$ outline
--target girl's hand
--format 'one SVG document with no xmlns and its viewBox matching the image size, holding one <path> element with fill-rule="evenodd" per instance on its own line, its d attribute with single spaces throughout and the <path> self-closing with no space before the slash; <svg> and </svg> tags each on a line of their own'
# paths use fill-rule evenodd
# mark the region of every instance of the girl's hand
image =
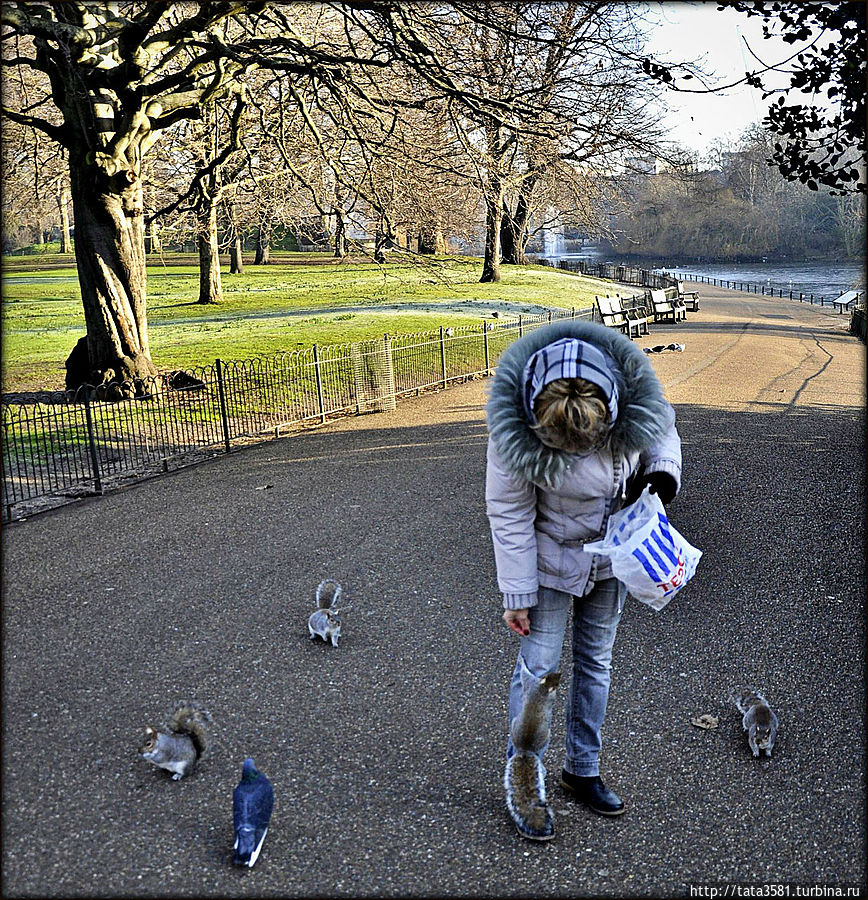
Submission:
<svg viewBox="0 0 868 900">
<path fill-rule="evenodd" d="M 503 618 L 509 628 L 520 636 L 529 636 L 530 630 L 529 613 L 528 609 L 508 609 L 504 611 Z"/>
</svg>

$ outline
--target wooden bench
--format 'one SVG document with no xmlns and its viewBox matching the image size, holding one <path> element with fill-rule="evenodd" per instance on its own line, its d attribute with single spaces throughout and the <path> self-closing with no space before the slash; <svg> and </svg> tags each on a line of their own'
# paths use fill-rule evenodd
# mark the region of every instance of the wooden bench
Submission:
<svg viewBox="0 0 868 900">
<path fill-rule="evenodd" d="M 632 340 L 634 330 L 637 337 L 642 333 L 648 334 L 648 323 L 652 319 L 644 306 L 624 307 L 623 302 L 619 295 L 615 297 L 595 298 L 602 323 L 608 327 L 616 327 L 624 333 Z"/>
<path fill-rule="evenodd" d="M 650 296 L 654 320 L 655 322 L 671 320 L 674 323 L 686 318 L 686 306 L 676 298 L 672 299 L 667 298 L 665 289 L 650 289 Z"/>
<path fill-rule="evenodd" d="M 684 282 L 678 281 L 677 283 L 678 299 L 685 305 L 685 309 L 692 311 L 697 311 L 700 309 L 699 300 L 699 291 L 687 291 L 684 286 Z"/>
<path fill-rule="evenodd" d="M 847 309 L 856 304 L 859 299 L 861 291 L 852 290 L 843 293 L 832 301 L 832 305 L 840 312 L 842 313 Z"/>
</svg>

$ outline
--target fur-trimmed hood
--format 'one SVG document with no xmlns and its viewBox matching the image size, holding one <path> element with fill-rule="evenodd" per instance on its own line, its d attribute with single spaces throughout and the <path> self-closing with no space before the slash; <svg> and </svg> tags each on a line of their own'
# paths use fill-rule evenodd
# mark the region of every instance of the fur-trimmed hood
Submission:
<svg viewBox="0 0 868 900">
<path fill-rule="evenodd" d="M 668 404 L 659 381 L 645 354 L 629 339 L 613 329 L 587 321 L 571 319 L 546 325 L 527 334 L 511 345 L 502 355 L 490 388 L 486 410 L 489 434 L 499 455 L 508 469 L 532 482 L 550 487 L 558 487 L 573 455 L 547 446 L 540 441 L 530 425 L 523 404 L 525 366 L 532 355 L 547 345 L 564 338 L 573 338 L 593 344 L 608 357 L 612 374 L 618 386 L 618 412 L 610 433 L 611 449 L 620 453 L 640 452 L 653 446 L 662 438 L 669 426 Z"/>
</svg>

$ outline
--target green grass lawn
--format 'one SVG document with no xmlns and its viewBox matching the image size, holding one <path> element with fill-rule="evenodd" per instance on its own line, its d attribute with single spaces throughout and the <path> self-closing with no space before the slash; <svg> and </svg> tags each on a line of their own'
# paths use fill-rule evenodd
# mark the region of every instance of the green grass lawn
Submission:
<svg viewBox="0 0 868 900">
<path fill-rule="evenodd" d="M 198 305 L 198 269 L 189 258 L 167 256 L 148 268 L 149 333 L 153 360 L 159 369 L 185 369 L 212 363 L 217 357 L 227 360 L 269 355 L 284 350 L 335 343 L 477 323 L 498 311 L 502 314 L 539 313 L 544 308 L 585 308 L 592 305 L 595 294 L 612 292 L 612 283 L 581 277 L 542 266 L 503 267 L 501 283 L 480 285 L 481 260 L 466 257 L 408 262 L 393 258 L 383 266 L 359 260 L 338 263 L 324 255 L 296 254 L 264 266 L 246 266 L 242 275 L 232 275 L 223 267 L 224 301 L 218 305 Z M 2 298 L 2 388 L 4 392 L 63 388 L 65 359 L 85 330 L 76 271 L 59 257 L 3 259 Z"/>
</svg>

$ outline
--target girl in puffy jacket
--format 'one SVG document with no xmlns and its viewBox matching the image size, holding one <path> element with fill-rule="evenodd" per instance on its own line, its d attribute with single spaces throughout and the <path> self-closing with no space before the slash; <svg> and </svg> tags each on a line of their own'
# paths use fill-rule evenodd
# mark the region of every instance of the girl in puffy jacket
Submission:
<svg viewBox="0 0 868 900">
<path fill-rule="evenodd" d="M 570 319 L 531 331 L 508 348 L 498 365 L 487 403 L 488 439 L 486 503 L 506 624 L 522 638 L 508 698 L 510 724 L 519 714 L 530 687 L 558 668 L 568 619 L 572 610 L 572 666 L 566 714 L 566 755 L 560 784 L 573 796 L 600 815 L 618 816 L 625 804 L 600 779 L 601 732 L 607 705 L 613 644 L 627 589 L 613 577 L 608 558 L 584 552 L 583 545 L 604 536 L 609 516 L 638 496 L 647 483 L 667 504 L 680 487 L 681 447 L 673 411 L 645 354 L 627 338 L 609 327 Z M 554 836 L 552 816 L 546 812 L 544 828 L 529 822 L 526 814 L 528 794 L 537 810 L 545 807 L 543 747 L 537 754 L 538 785 L 515 785 L 510 761 L 517 751 L 510 738 L 507 746 L 506 803 L 522 836 L 545 841 Z"/>
</svg>

